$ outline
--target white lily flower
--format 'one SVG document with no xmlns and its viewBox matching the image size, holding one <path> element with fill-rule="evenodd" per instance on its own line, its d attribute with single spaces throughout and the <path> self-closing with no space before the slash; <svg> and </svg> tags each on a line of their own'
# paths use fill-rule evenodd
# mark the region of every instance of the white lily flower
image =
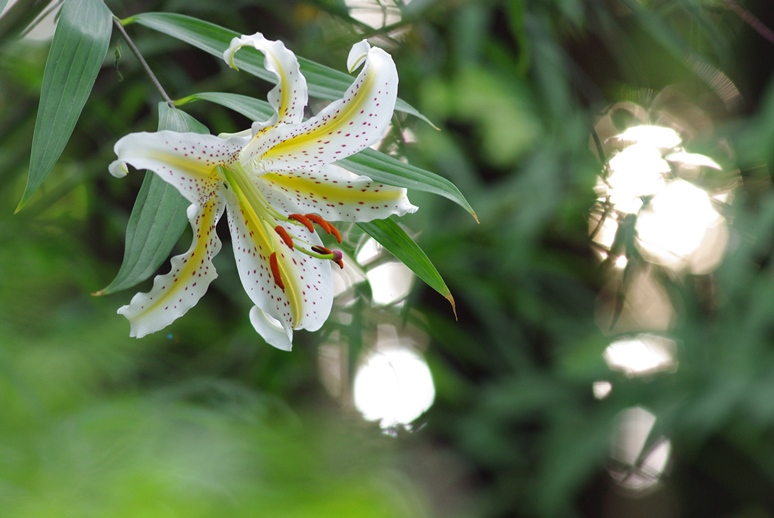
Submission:
<svg viewBox="0 0 774 518">
<path fill-rule="evenodd" d="M 195 236 L 188 252 L 171 259 L 171 272 L 156 277 L 151 292 L 135 294 L 130 304 L 117 310 L 131 322 L 131 336 L 140 337 L 162 329 L 194 307 L 217 275 L 211 261 L 222 245 L 214 229 L 223 212 L 227 213 L 237 267 L 244 288 L 255 306 L 250 313 L 251 323 L 267 342 L 280 349 L 291 350 L 293 329 L 318 330 L 330 314 L 333 296 L 331 261 L 342 267 L 341 252 L 325 248 L 314 225 L 341 240 L 337 230 L 328 221 L 369 221 L 416 211 L 407 199 L 405 189 L 383 185 L 345 170 L 334 163 L 371 145 L 383 137 L 393 113 L 398 87 L 397 71 L 389 54 L 363 41 L 352 47 L 348 61 L 350 72 L 362 65 L 363 69 L 342 99 L 330 104 L 316 116 L 304 122 L 303 114 L 307 101 L 307 86 L 295 56 L 282 42 L 267 40 L 260 33 L 233 39 L 223 58 L 232 66 L 235 51 L 250 44 L 265 55 L 264 66 L 278 78 L 267 98 L 277 112 L 268 122 L 255 122 L 250 130 L 226 137 L 166 131 L 129 134 L 114 145 L 118 159 L 111 164 L 110 172 L 118 177 L 126 175 L 126 164 L 153 172 L 176 188 L 191 203 L 187 214 Z"/>
</svg>

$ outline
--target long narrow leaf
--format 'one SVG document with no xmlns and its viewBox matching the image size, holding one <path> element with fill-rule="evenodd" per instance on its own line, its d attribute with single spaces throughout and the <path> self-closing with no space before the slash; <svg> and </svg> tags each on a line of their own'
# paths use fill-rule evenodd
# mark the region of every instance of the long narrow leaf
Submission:
<svg viewBox="0 0 774 518">
<path fill-rule="evenodd" d="M 443 296 L 449 301 L 456 316 L 456 307 L 454 299 L 438 271 L 424 252 L 406 232 L 392 219 L 386 219 L 363 223 L 357 225 L 372 237 L 415 273 L 418 277 Z"/>
<path fill-rule="evenodd" d="M 478 223 L 478 219 L 476 213 L 456 186 L 448 180 L 429 171 L 402 162 L 390 156 L 372 149 L 367 149 L 338 162 L 343 167 L 357 174 L 368 176 L 373 180 L 390 185 L 420 190 L 440 195 L 455 202 L 469 212 Z"/>
<path fill-rule="evenodd" d="M 52 8 L 56 9 L 60 7 L 61 0 L 48 0 L 22 1 L 9 2 L 5 0 L 0 4 L 2 6 L 0 18 L 0 41 L 5 41 L 9 39 L 14 39 L 19 37 L 28 31 L 41 20 L 43 14 Z"/>
<path fill-rule="evenodd" d="M 175 188 L 151 172 L 147 172 L 132 211 L 127 228 L 124 257 L 121 267 L 115 279 L 105 288 L 94 295 L 104 295 L 132 287 L 145 280 L 153 274 L 166 259 L 185 228 L 187 223 L 186 210 L 189 202 L 179 194 Z M 207 128 L 185 112 L 171 108 L 162 101 L 159 105 L 159 130 L 171 130 L 181 132 L 209 133 Z"/>
<path fill-rule="evenodd" d="M 17 208 L 17 213 L 42 183 L 61 155 L 70 137 L 83 108 L 90 94 L 107 52 L 110 40 L 112 16 L 102 0 L 67 0 L 64 4 L 46 63 L 41 92 L 41 97 L 32 142 L 29 176 L 25 190 Z"/>
<path fill-rule="evenodd" d="M 439 195 L 451 200 L 465 209 L 478 221 L 475 212 L 457 187 L 450 181 L 429 171 L 405 163 L 372 149 L 367 149 L 338 163 L 343 167 L 357 174 L 368 176 L 375 181 L 395 186 L 424 191 Z M 243 95 L 218 92 L 198 93 L 176 101 L 176 105 L 182 105 L 198 100 L 205 100 L 231 109 L 253 120 L 266 120 L 274 113 L 274 109 L 266 102 Z"/>
<path fill-rule="evenodd" d="M 142 13 L 123 20 L 124 24 L 137 23 L 185 42 L 221 59 L 232 38 L 240 36 L 237 32 L 188 16 L 171 13 Z M 310 96 L 321 99 L 334 100 L 340 99 L 354 79 L 349 75 L 298 56 L 301 71 L 307 79 Z M 235 61 L 239 69 L 271 82 L 276 80 L 275 76 L 263 67 L 263 55 L 250 49 L 244 49 L 237 54 Z M 396 110 L 415 116 L 432 125 L 430 121 L 405 101 L 397 99 Z"/>
<path fill-rule="evenodd" d="M 254 121 L 260 120 L 264 121 L 270 118 L 275 112 L 274 108 L 267 102 L 247 96 L 239 94 L 220 92 L 205 92 L 194 94 L 174 102 L 176 106 L 181 106 L 197 100 L 202 100 L 223 106 L 243 115 L 248 118 Z"/>
</svg>

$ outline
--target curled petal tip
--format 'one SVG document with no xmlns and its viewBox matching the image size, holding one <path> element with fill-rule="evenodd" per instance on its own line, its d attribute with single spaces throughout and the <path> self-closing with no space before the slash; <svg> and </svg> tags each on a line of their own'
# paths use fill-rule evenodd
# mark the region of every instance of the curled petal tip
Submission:
<svg viewBox="0 0 774 518">
<path fill-rule="evenodd" d="M 116 160 L 111 163 L 109 167 L 110 174 L 117 178 L 122 178 L 128 175 L 128 168 L 125 163 L 119 160 Z"/>
<path fill-rule="evenodd" d="M 224 52 L 224 59 L 230 68 L 234 70 L 239 71 L 239 70 L 234 60 L 235 52 L 236 48 L 235 50 L 230 52 L 230 55 L 228 50 L 225 54 Z"/>
<path fill-rule="evenodd" d="M 233 69 L 238 70 L 234 60 L 236 52 L 242 47 L 247 45 L 251 45 L 255 46 L 254 41 L 257 40 L 263 40 L 265 39 L 261 33 L 257 33 L 253 35 L 243 35 L 239 37 L 234 37 L 231 41 L 228 48 L 224 51 L 223 56 L 224 61 Z"/>
<path fill-rule="evenodd" d="M 231 41 L 228 48 L 224 51 L 223 56 L 224 61 L 232 68 L 237 69 L 237 68 L 234 62 L 234 56 L 236 52 L 241 46 L 241 38 L 235 36 Z"/>
<path fill-rule="evenodd" d="M 253 307 L 250 313 L 250 320 L 253 326 L 269 345 L 284 351 L 292 351 L 292 337 L 293 335 L 292 328 L 289 324 L 280 322 L 275 318 L 257 307 Z"/>
<path fill-rule="evenodd" d="M 348 71 L 351 73 L 358 69 L 364 62 L 371 48 L 369 43 L 365 39 L 353 45 L 350 51 L 347 62 Z"/>
</svg>

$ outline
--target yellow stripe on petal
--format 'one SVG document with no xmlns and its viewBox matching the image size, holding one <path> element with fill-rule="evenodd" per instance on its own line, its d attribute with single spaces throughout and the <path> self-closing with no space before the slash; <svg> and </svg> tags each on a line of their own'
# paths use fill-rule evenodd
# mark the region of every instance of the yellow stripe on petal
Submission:
<svg viewBox="0 0 774 518">
<path fill-rule="evenodd" d="M 309 146 L 316 143 L 322 146 L 329 146 L 331 141 L 327 137 L 332 136 L 340 131 L 344 132 L 352 126 L 355 132 L 361 128 L 354 128 L 354 121 L 359 114 L 365 114 L 364 109 L 369 99 L 369 94 L 372 90 L 375 79 L 374 75 L 368 74 L 363 77 L 359 88 L 360 92 L 330 114 L 321 114 L 309 121 L 308 128 L 279 143 L 271 148 L 262 156 L 262 160 L 269 161 L 273 159 Z M 353 153 L 348 153 L 340 158 L 348 156 Z"/>
<path fill-rule="evenodd" d="M 285 214 L 300 214 L 315 213 L 330 221 L 368 221 L 416 212 L 417 208 L 408 201 L 406 189 L 385 185 L 372 181 L 368 177 L 356 175 L 337 165 L 328 165 L 318 169 L 273 172 L 262 175 L 255 182 L 265 197 L 272 205 Z"/>
<path fill-rule="evenodd" d="M 329 104 L 316 116 L 300 124 L 279 124 L 262 133 L 256 133 L 255 138 L 241 151 L 239 159 L 242 164 L 251 163 L 263 171 L 287 171 L 305 167 L 317 167 L 343 159 L 373 144 L 382 138 L 389 125 L 397 98 L 398 80 L 396 69 L 391 57 L 381 49 L 371 48 L 368 52 L 364 68 L 341 100 Z"/>
<path fill-rule="evenodd" d="M 137 169 L 148 169 L 173 186 L 192 203 L 202 207 L 218 189 L 218 176 L 215 168 L 221 164 L 234 162 L 234 158 L 250 138 L 236 136 L 224 139 L 215 136 L 167 131 L 153 133 L 133 133 L 122 138 L 117 142 L 114 149 L 118 158 L 109 168 L 115 174 L 122 174 L 126 163 Z"/>
<path fill-rule="evenodd" d="M 266 59 L 270 59 L 280 79 L 278 85 L 277 99 L 278 104 L 277 111 L 279 115 L 279 121 L 289 121 L 289 119 L 293 118 L 293 111 L 291 108 L 292 99 L 291 97 L 292 87 L 289 83 L 288 71 L 284 70 L 280 61 L 278 61 L 274 55 L 267 55 Z"/>
<path fill-rule="evenodd" d="M 214 196 L 202 207 L 198 209 L 195 205 L 189 206 L 188 215 L 195 236 L 187 253 L 172 258 L 170 272 L 156 277 L 151 291 L 147 293 L 137 293 L 129 304 L 119 309 L 118 313 L 124 315 L 131 323 L 131 336 L 139 338 L 162 329 L 184 314 L 197 303 L 207 290 L 208 286 L 218 276 L 211 260 L 220 251 L 221 243 L 215 232 L 216 225 L 224 209 L 224 203 L 220 197 Z"/>
<path fill-rule="evenodd" d="M 293 311 L 295 327 L 299 326 L 303 312 L 301 293 L 298 277 L 293 270 L 292 253 L 285 253 L 283 248 L 278 248 L 277 262 L 284 285 L 284 291 L 291 305 Z"/>
<path fill-rule="evenodd" d="M 209 181 L 217 180 L 216 165 L 205 163 L 199 163 L 190 159 L 173 154 L 163 153 L 148 153 L 147 158 L 158 161 L 163 164 L 185 172 L 186 176 L 189 176 L 198 181 L 201 180 Z"/>
<path fill-rule="evenodd" d="M 278 123 L 293 124 L 301 122 L 307 101 L 307 83 L 300 71 L 297 59 L 294 53 L 285 47 L 283 42 L 266 39 L 260 32 L 252 35 L 245 35 L 232 39 L 228 48 L 224 53 L 224 59 L 231 67 L 235 68 L 234 58 L 236 51 L 245 46 L 251 46 L 265 55 L 264 66 L 266 70 L 273 73 L 277 78 L 277 86 L 269 92 L 268 99 L 279 115 Z"/>
<path fill-rule="evenodd" d="M 280 188 L 284 188 L 286 192 L 296 192 L 306 194 L 317 199 L 321 203 L 331 203 L 336 204 L 340 202 L 352 204 L 392 201 L 405 197 L 405 190 L 376 183 L 365 177 L 359 177 L 355 180 L 346 184 L 327 181 L 320 181 L 314 178 L 292 174 L 268 173 L 260 178 L 271 183 Z"/>
<path fill-rule="evenodd" d="M 241 278 L 248 294 L 256 305 L 261 306 L 261 291 L 256 292 L 248 287 L 250 274 L 245 272 L 262 270 L 266 272 L 267 276 L 271 273 L 270 258 L 273 253 L 277 253 L 277 266 L 285 287 L 273 296 L 285 300 L 290 304 L 290 316 L 295 327 L 303 314 L 301 292 L 297 277 L 291 270 L 290 262 L 293 258 L 282 249 L 289 250 L 281 241 L 280 236 L 273 230 L 271 214 L 267 211 L 273 210 L 244 170 L 238 166 L 229 169 L 225 168 L 221 171 L 236 199 L 236 207 L 229 207 L 229 219 L 236 228 L 241 228 L 242 232 L 232 230 L 232 239 L 239 250 L 235 249 Z M 263 289 L 273 293 L 279 288 L 271 277 L 267 277 L 268 281 L 263 284 Z M 241 263 L 253 263 L 257 260 L 261 262 L 257 268 L 252 264 Z M 279 319 L 279 315 L 272 315 Z"/>
</svg>

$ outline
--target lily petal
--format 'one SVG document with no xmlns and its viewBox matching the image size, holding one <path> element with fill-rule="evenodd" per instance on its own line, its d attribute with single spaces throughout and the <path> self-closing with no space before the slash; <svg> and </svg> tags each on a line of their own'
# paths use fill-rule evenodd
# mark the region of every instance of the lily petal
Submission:
<svg viewBox="0 0 774 518">
<path fill-rule="evenodd" d="M 409 202 L 405 189 L 373 182 L 370 178 L 354 174 L 337 165 L 327 165 L 320 169 L 302 170 L 264 174 L 254 181 L 270 204 L 285 214 L 300 213 L 315 213 L 330 221 L 345 221 L 360 222 L 386 218 L 392 215 L 402 215 L 415 212 L 418 208 Z"/>
<path fill-rule="evenodd" d="M 352 65 L 364 62 L 363 69 L 341 100 L 329 104 L 316 116 L 302 123 L 293 125 L 279 125 L 256 135 L 253 140 L 240 154 L 242 164 L 255 163 L 265 171 L 283 171 L 306 167 L 316 167 L 345 158 L 375 143 L 383 137 L 392 116 L 397 96 L 398 80 L 397 71 L 390 55 L 378 48 L 368 48 L 364 59 L 362 55 L 366 47 L 361 43 L 353 47 L 349 61 Z"/>
<path fill-rule="evenodd" d="M 301 73 L 297 59 L 294 53 L 285 47 L 283 42 L 266 39 L 260 32 L 252 35 L 245 35 L 233 39 L 224 54 L 224 59 L 232 68 L 236 68 L 234 61 L 234 56 L 237 50 L 244 46 L 251 46 L 265 55 L 264 67 L 277 77 L 277 85 L 268 93 L 268 102 L 277 110 L 278 117 L 272 123 L 293 124 L 300 123 L 303 119 L 304 110 L 308 100 L 307 85 L 306 80 Z M 253 130 L 263 129 L 267 124 L 258 123 L 253 126 Z"/>
<path fill-rule="evenodd" d="M 254 306 L 250 312 L 250 320 L 253 326 L 256 330 L 264 339 L 269 344 L 281 350 L 288 351 L 292 351 L 292 342 L 293 330 L 289 327 L 283 327 L 280 322 L 268 315 L 262 310 L 258 306 Z"/>
<path fill-rule="evenodd" d="M 213 196 L 202 208 L 192 205 L 188 208 L 188 217 L 193 230 L 194 239 L 187 253 L 171 258 L 171 272 L 156 277 L 151 291 L 147 293 L 137 293 L 128 305 L 121 307 L 118 312 L 127 318 L 131 325 L 130 336 L 139 338 L 162 329 L 187 312 L 206 292 L 209 285 L 217 276 L 211 259 L 220 251 L 221 243 L 215 232 L 215 227 L 225 207 L 221 196 Z"/>
<path fill-rule="evenodd" d="M 277 233 L 256 217 L 248 207 L 241 206 L 238 197 L 231 191 L 227 192 L 227 212 L 237 266 L 241 281 L 248 295 L 259 310 L 280 323 L 290 344 L 293 329 L 315 330 L 320 328 L 329 315 L 332 304 L 332 275 L 329 261 L 316 259 L 290 248 Z M 284 349 L 285 339 L 279 340 L 281 336 L 275 327 L 266 327 L 266 319 L 258 320 L 255 312 L 251 312 L 251 319 L 255 328 L 270 345 Z M 318 236 L 304 228 L 287 223 L 282 226 L 299 244 L 303 243 L 309 246 L 323 244 Z M 284 288 L 280 287 L 272 271 L 270 257 L 276 253 L 277 268 Z"/>
<path fill-rule="evenodd" d="M 182 195 L 197 206 L 203 206 L 219 189 L 219 180 L 215 169 L 219 164 L 232 162 L 239 151 L 250 139 L 246 137 L 232 137 L 225 140 L 215 136 L 192 133 L 180 133 L 169 131 L 161 131 L 153 133 L 132 133 L 120 139 L 113 148 L 119 158 L 111 164 L 109 170 L 115 175 L 121 173 L 127 163 L 138 169 L 149 169 L 167 182 L 175 186 Z"/>
<path fill-rule="evenodd" d="M 363 63 L 367 58 L 371 47 L 367 40 L 364 39 L 353 45 L 348 56 L 347 67 L 349 73 L 354 73 Z"/>
</svg>

